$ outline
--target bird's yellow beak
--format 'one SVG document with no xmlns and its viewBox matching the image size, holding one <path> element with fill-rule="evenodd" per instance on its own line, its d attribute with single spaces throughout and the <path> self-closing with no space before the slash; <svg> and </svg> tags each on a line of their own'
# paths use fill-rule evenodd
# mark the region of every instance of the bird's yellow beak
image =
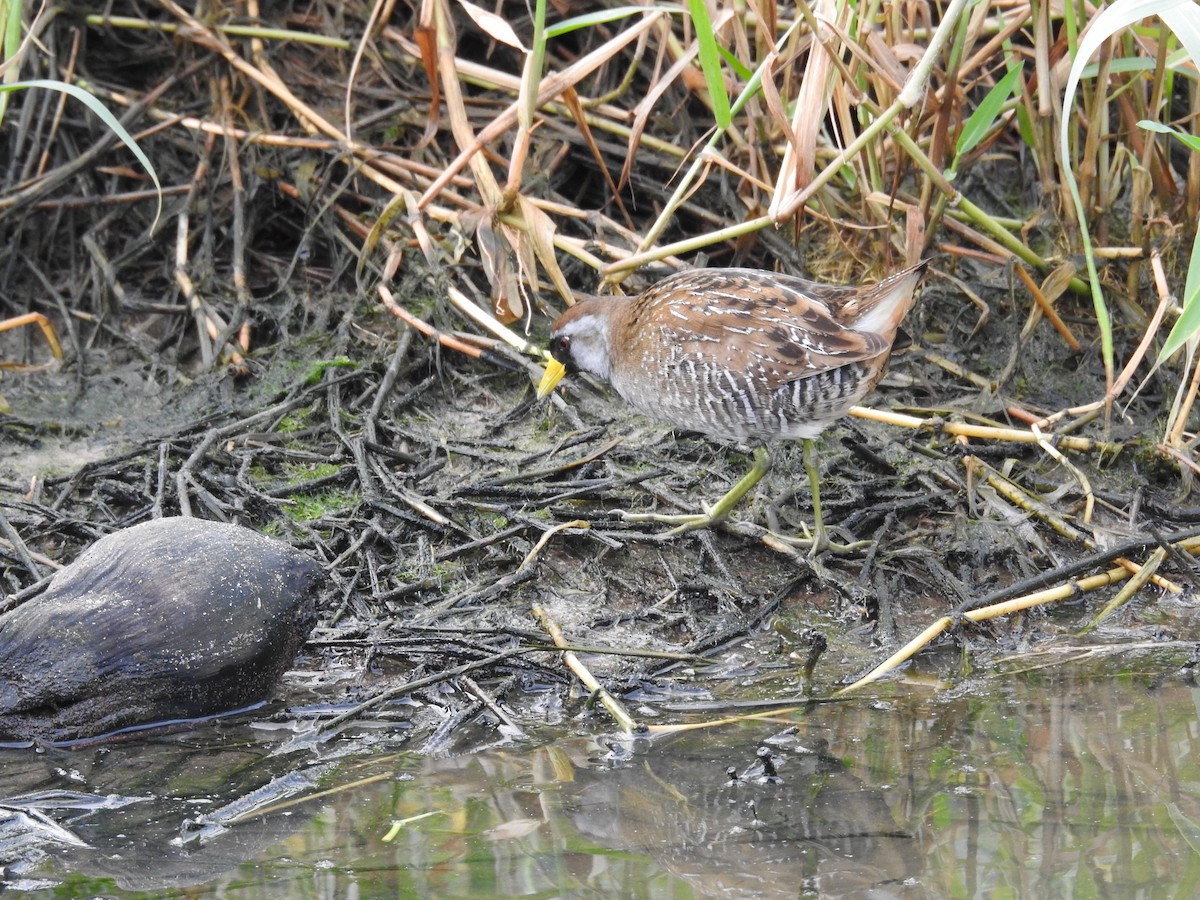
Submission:
<svg viewBox="0 0 1200 900">
<path fill-rule="evenodd" d="M 547 364 L 544 373 L 537 390 L 537 398 L 542 399 L 552 392 L 556 386 L 566 374 L 565 366 L 557 360 L 552 358 Z"/>
</svg>

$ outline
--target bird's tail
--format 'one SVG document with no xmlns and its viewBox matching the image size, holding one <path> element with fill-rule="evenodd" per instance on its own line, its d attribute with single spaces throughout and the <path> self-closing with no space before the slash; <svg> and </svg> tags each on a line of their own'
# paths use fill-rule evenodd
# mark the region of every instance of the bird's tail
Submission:
<svg viewBox="0 0 1200 900">
<path fill-rule="evenodd" d="M 916 287 L 928 264 L 927 260 L 891 276 L 847 302 L 838 312 L 838 317 L 846 327 L 858 332 L 892 336 L 914 304 Z"/>
</svg>

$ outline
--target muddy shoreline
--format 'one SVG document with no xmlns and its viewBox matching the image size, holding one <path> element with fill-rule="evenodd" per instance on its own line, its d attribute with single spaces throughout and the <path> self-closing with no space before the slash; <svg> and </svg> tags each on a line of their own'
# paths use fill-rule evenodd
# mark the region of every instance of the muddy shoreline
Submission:
<svg viewBox="0 0 1200 900">
<path fill-rule="evenodd" d="M 99 361 L 4 380 L 12 412 L 0 421 L 5 437 L 0 469 L 3 513 L 34 559 L 66 561 L 101 533 L 162 513 L 226 519 L 281 537 L 323 561 L 335 586 L 309 649 L 327 665 L 356 667 L 357 681 L 341 701 L 350 705 L 435 670 L 469 664 L 520 645 L 546 642 L 529 609 L 542 606 L 573 643 L 617 651 L 588 656 L 598 678 L 617 694 L 661 678 L 702 654 L 752 646 L 743 664 L 769 669 L 805 658 L 802 636 L 815 629 L 833 644 L 805 688 L 831 691 L 932 620 L 965 601 L 1087 555 L 964 473 L 961 440 L 848 417 L 821 440 L 824 499 L 832 527 L 877 542 L 865 555 L 816 559 L 773 551 L 759 540 L 767 520 L 797 531 L 810 513 L 798 445 L 775 445 L 775 466 L 754 497 L 723 527 L 662 542 L 620 520 L 613 509 L 680 511 L 716 497 L 745 470 L 746 452 L 642 420 L 602 392 L 576 384 L 556 406 L 534 404 L 528 376 L 440 351 L 419 337 L 398 341 L 397 325 L 377 314 L 347 362 L 321 366 L 312 344 L 282 345 L 258 360 L 250 378 L 225 373 L 163 379 L 133 361 L 107 371 Z M 1125 442 L 1119 455 L 1074 453 L 1070 461 L 1105 486 L 1098 521 L 1115 542 L 1136 533 L 1119 515 L 1136 494 L 1156 514 L 1156 527 L 1170 532 L 1173 498 L 1135 442 Z M 549 689 L 559 710 L 571 708 L 574 682 L 553 653 L 530 650 L 483 667 L 484 694 L 514 711 L 511 727 L 539 723 Z M 979 410 L 988 393 L 969 392 L 926 357 L 930 341 L 896 359 L 870 406 L 926 410 L 935 394 L 945 419 Z M 958 629 L 948 640 L 980 665 L 1016 646 L 1031 646 L 1084 626 L 1096 608 L 1090 600 Z M 1039 402 L 1070 402 L 1080 397 L 1078 359 L 1052 353 L 1054 336 L 1034 334 L 1008 383 L 1036 386 Z M 1068 518 L 1080 507 L 1069 474 L 1034 446 L 971 446 L 971 455 L 1042 486 Z M 1107 639 L 1183 636 L 1191 620 L 1163 615 L 1152 586 L 1099 632 Z M 948 335 L 936 284 L 917 307 L 916 328 L 920 335 Z M 13 594 L 35 582 L 34 573 L 5 556 L 5 590 Z M 494 718 L 492 704 L 472 697 L 455 714 Z M 977 348 L 1012 326 L 993 320 L 972 342 Z M 645 649 L 679 655 L 686 663 L 640 658 Z M 334 342 L 323 357 L 341 360 L 346 344 Z"/>
</svg>

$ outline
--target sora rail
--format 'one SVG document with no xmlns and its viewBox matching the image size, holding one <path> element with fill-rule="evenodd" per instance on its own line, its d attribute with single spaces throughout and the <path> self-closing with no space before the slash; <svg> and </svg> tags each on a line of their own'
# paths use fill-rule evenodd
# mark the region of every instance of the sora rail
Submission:
<svg viewBox="0 0 1200 900">
<path fill-rule="evenodd" d="M 538 388 L 539 399 L 550 393 L 566 373 L 582 371 L 610 384 L 627 403 L 651 417 L 719 439 L 756 444 L 753 468 L 726 495 L 704 513 L 684 516 L 626 515 L 628 519 L 660 521 L 677 526 L 670 534 L 708 526 L 725 516 L 770 468 L 766 442 L 782 438 L 804 440 L 804 463 L 812 491 L 815 524 L 811 536 L 794 542 L 816 551 L 850 548 L 829 543 L 822 517 L 812 440 L 865 396 L 882 377 L 901 322 L 914 304 L 914 292 L 927 263 L 923 262 L 873 285 L 833 286 L 783 274 L 744 268 L 693 269 L 666 277 L 636 297 L 594 297 L 577 302 L 555 321 L 549 342 L 552 359 Z"/>
</svg>

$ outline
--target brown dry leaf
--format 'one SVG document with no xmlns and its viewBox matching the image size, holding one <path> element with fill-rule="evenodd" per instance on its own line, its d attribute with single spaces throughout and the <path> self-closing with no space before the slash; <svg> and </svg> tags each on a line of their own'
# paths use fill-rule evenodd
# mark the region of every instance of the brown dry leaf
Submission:
<svg viewBox="0 0 1200 900">
<path fill-rule="evenodd" d="M 788 206 L 794 197 L 808 186 L 812 179 L 815 168 L 816 146 L 830 100 L 833 82 L 831 76 L 832 64 L 829 53 L 819 41 L 814 40 L 810 47 L 803 80 L 796 99 L 792 122 L 793 141 L 787 142 L 768 213 L 778 221 L 782 209 Z"/>
<path fill-rule="evenodd" d="M 493 208 L 501 205 L 502 193 L 487 159 L 473 150 L 483 146 L 482 139 L 475 134 L 455 65 L 456 36 L 448 7 L 448 0 L 431 0 L 437 36 L 437 62 L 451 133 L 461 151 L 472 150 L 467 162 L 471 169 L 476 188 L 486 207 Z M 421 200 L 425 201 L 429 198 L 428 192 Z"/>
<path fill-rule="evenodd" d="M 888 44 L 878 32 L 870 32 L 867 37 L 867 49 L 872 58 L 873 64 L 870 69 L 870 74 L 877 80 L 876 84 L 886 85 L 890 92 L 882 92 L 878 95 L 881 107 L 891 103 L 901 90 L 908 76 L 908 71 L 898 58 L 895 49 Z M 920 59 L 919 48 L 916 59 Z M 909 57 L 907 51 L 904 56 Z"/>
<path fill-rule="evenodd" d="M 573 86 L 563 91 L 562 99 L 576 123 L 596 162 L 599 170 L 603 175 L 612 195 L 613 199 L 625 220 L 626 226 L 633 230 L 635 226 L 622 200 L 617 187 L 612 178 L 603 153 L 597 143 L 576 90 Z"/>
<path fill-rule="evenodd" d="M 440 96 L 440 82 L 437 76 L 437 63 L 436 33 L 433 27 L 421 26 L 413 30 L 413 39 L 419 49 L 420 57 L 430 89 L 430 100 L 425 131 L 417 145 L 417 150 L 426 147 L 438 135 L 441 105 Z"/>
<path fill-rule="evenodd" d="M 495 233 L 492 216 L 486 211 L 482 211 L 475 229 L 476 244 L 479 251 L 481 264 L 490 284 L 494 284 L 499 280 L 504 269 L 507 265 L 506 251 L 503 243 Z"/>
<path fill-rule="evenodd" d="M 914 204 L 907 208 L 905 222 L 905 265 L 914 266 L 924 255 L 927 236 L 925 217 L 920 207 Z"/>
<path fill-rule="evenodd" d="M 523 288 L 527 283 L 535 290 L 538 283 L 536 259 L 533 247 L 533 241 L 526 224 L 522 222 L 501 221 L 498 226 L 512 251 L 509 258 L 516 260 L 517 272 L 505 286 L 504 294 L 496 298 L 496 313 L 506 324 L 516 318 L 522 317 L 529 308 L 525 305 Z M 506 311 L 512 315 L 513 319 L 503 319 Z"/>
<path fill-rule="evenodd" d="M 538 95 L 538 104 L 544 103 L 581 81 L 621 51 L 628 44 L 638 40 L 665 15 L 659 11 L 649 11 L 641 21 L 613 37 L 602 46 L 578 59 L 561 72 L 546 75 L 542 80 Z M 475 139 L 464 144 L 454 132 L 460 147 L 460 154 L 445 166 L 442 173 L 426 190 L 419 201 L 422 209 L 431 203 L 451 180 L 468 164 L 473 165 L 476 154 L 518 122 L 519 100 L 491 119 Z M 454 58 L 450 55 L 447 78 L 454 76 Z M 479 188 L 486 198 L 491 196 L 487 192 L 492 185 L 480 184 Z M 498 189 L 495 199 L 498 206 L 500 197 Z M 454 125 L 454 112 L 451 108 L 451 120 Z"/>
<path fill-rule="evenodd" d="M 1069 286 L 1071 279 L 1077 274 L 1077 268 L 1072 262 L 1065 262 L 1051 271 L 1043 281 L 1040 287 L 1042 294 L 1048 302 L 1052 303 L 1060 297 Z"/>
<path fill-rule="evenodd" d="M 500 222 L 499 235 L 492 214 L 486 210 L 480 217 L 475 233 L 481 263 L 490 286 L 494 315 L 504 324 L 509 324 L 522 316 L 524 308 L 516 278 L 512 270 L 510 255 L 511 244 L 505 226 Z"/>
<path fill-rule="evenodd" d="M 543 211 L 525 197 L 518 196 L 518 205 L 522 216 L 526 224 L 526 231 L 533 250 L 559 294 L 569 303 L 572 297 L 571 291 L 557 262 L 554 246 L 556 228 L 552 219 Z M 527 282 L 536 289 L 536 273 L 531 272 Z"/>
<path fill-rule="evenodd" d="M 406 197 L 411 192 L 403 192 L 394 196 L 373 223 L 364 241 L 358 256 L 355 275 L 360 291 L 363 287 L 363 278 L 368 262 L 392 221 L 404 210 L 407 202 Z"/>
<path fill-rule="evenodd" d="M 761 85 L 768 112 L 773 124 L 783 133 L 786 141 L 790 145 L 796 143 L 796 138 L 787 119 L 786 109 L 774 81 L 775 73 L 775 64 L 778 59 L 778 54 L 772 50 L 766 57 L 762 64 L 762 72 Z"/>
<path fill-rule="evenodd" d="M 523 316 L 526 307 L 520 289 L 519 279 L 510 271 L 505 271 L 503 284 L 496 286 L 493 298 L 493 309 L 495 317 L 504 325 L 520 320 Z"/>
<path fill-rule="evenodd" d="M 501 17 L 466 0 L 458 0 L 459 4 L 481 30 L 494 40 L 516 49 L 527 52 L 526 48 L 510 25 Z"/>
</svg>

